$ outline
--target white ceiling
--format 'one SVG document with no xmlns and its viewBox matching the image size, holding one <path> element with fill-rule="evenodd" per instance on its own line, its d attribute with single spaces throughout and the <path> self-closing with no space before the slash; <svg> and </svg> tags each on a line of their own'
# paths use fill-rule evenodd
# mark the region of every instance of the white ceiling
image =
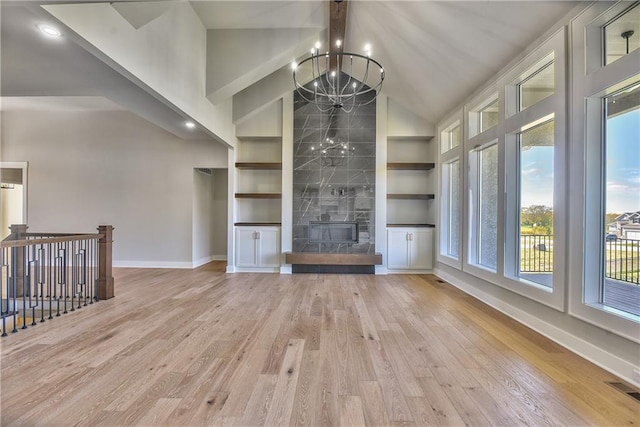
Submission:
<svg viewBox="0 0 640 427">
<path fill-rule="evenodd" d="M 386 76 L 383 91 L 394 101 L 434 124 L 479 87 L 579 3 L 566 1 L 356 1 L 350 0 L 349 7 L 345 50 L 360 52 L 365 43 L 372 43 L 372 56 L 384 65 Z M 78 45 L 68 40 L 55 46 L 32 30 L 38 22 L 52 18 L 32 1 L 3 2 L 1 35 L 2 45 L 2 96 L 99 96 L 107 98 L 155 122 L 167 121 L 166 129 L 184 134 L 178 125 L 183 118 L 177 109 L 163 101 L 143 87 L 133 90 L 132 83 Z M 233 29 L 317 29 L 319 33 L 328 26 L 328 0 L 249 1 L 236 0 L 232 1 L 189 1 L 206 29 L 210 30 Z M 153 0 L 145 3 L 129 2 L 113 6 L 135 28 L 146 25 L 171 8 L 174 0 Z M 270 64 L 269 72 L 275 72 L 286 64 Z M 229 84 L 236 92 L 245 88 Z M 243 61 L 253 67 L 260 67 L 251 61 Z M 167 28 L 166 31 L 179 31 L 179 28 Z M 220 58 L 225 62 L 235 58 Z"/>
<path fill-rule="evenodd" d="M 42 36 L 36 28 L 39 24 L 52 22 L 50 16 L 31 3 L 24 7 L 23 2 L 6 2 L 1 4 L 0 19 L 0 78 L 0 104 L 3 111 L 31 109 L 41 111 L 45 109 L 56 111 L 84 108 L 94 110 L 113 111 L 115 104 L 144 118 L 182 139 L 210 139 L 210 134 L 200 129 L 191 130 L 184 127 L 184 121 L 189 118 L 182 115 L 174 108 L 120 74 L 78 45 L 65 37 L 59 40 L 53 40 Z M 105 98 L 109 101 L 97 101 L 96 98 Z"/>
<path fill-rule="evenodd" d="M 209 1 L 195 0 L 190 2 L 206 29 L 254 29 L 277 28 L 323 28 L 327 25 L 328 9 L 326 2 L 317 0 L 295 1 L 269 1 L 265 0 L 259 1 Z"/>
</svg>

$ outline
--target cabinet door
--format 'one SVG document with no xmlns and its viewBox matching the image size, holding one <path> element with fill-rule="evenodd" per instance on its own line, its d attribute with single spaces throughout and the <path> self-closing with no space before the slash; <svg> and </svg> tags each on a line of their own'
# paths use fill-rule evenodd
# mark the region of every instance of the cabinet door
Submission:
<svg viewBox="0 0 640 427">
<path fill-rule="evenodd" d="M 388 229 L 387 244 L 387 268 L 392 269 L 405 269 L 409 268 L 408 239 L 408 233 L 406 229 Z"/>
<path fill-rule="evenodd" d="M 256 230 L 253 228 L 238 227 L 236 230 L 236 247 L 235 251 L 236 255 L 236 266 L 241 267 L 256 267 L 258 263 L 256 247 Z"/>
<path fill-rule="evenodd" d="M 411 237 L 409 241 L 409 267 L 412 269 L 433 269 L 433 229 L 416 229 L 410 231 Z"/>
<path fill-rule="evenodd" d="M 256 230 L 258 234 L 258 238 L 257 240 L 259 249 L 258 260 L 258 266 L 263 267 L 280 267 L 280 232 L 278 228 L 261 228 Z"/>
</svg>

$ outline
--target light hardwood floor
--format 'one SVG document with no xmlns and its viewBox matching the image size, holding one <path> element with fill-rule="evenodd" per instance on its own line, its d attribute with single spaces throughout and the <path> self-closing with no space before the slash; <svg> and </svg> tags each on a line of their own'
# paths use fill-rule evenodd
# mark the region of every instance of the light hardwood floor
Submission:
<svg viewBox="0 0 640 427">
<path fill-rule="evenodd" d="M 403 425 L 407 426 L 446 425 L 534 425 L 638 425 L 640 404 L 604 383 L 617 378 L 432 276 L 224 274 L 216 263 L 194 270 L 116 269 L 116 297 L 1 339 L 1 425 L 141 425 L 155 426 L 218 425 Z"/>
</svg>

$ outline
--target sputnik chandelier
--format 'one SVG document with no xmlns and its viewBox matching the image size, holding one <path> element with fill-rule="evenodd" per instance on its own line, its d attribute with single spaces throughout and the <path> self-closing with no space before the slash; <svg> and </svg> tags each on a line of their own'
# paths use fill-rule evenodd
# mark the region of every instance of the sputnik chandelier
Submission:
<svg viewBox="0 0 640 427">
<path fill-rule="evenodd" d="M 373 102 L 382 86 L 385 75 L 382 65 L 371 57 L 371 45 L 365 45 L 365 54 L 350 53 L 341 51 L 342 44 L 341 40 L 336 40 L 336 51 L 319 52 L 321 46 L 319 42 L 311 50 L 311 55 L 298 63 L 292 62 L 294 84 L 298 94 L 308 102 L 315 104 L 320 111 L 325 112 L 341 109 L 348 113 L 356 107 L 364 106 Z M 312 76 L 310 82 L 306 85 L 300 82 L 299 78 L 308 78 Z M 370 96 L 363 96 L 372 92 Z M 358 75 L 354 76 L 355 71 Z"/>
</svg>

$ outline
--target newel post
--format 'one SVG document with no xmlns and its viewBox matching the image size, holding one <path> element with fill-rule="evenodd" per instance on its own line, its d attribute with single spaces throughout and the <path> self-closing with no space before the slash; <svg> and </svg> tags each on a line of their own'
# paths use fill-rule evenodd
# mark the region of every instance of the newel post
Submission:
<svg viewBox="0 0 640 427">
<path fill-rule="evenodd" d="M 9 297 L 20 297 L 24 295 L 24 284 L 25 250 L 24 246 L 12 247 L 12 272 L 11 272 L 14 282 L 15 287 L 10 287 L 9 292 Z M 25 240 L 28 226 L 25 224 L 11 224 L 10 229 L 11 233 L 10 240 Z"/>
<path fill-rule="evenodd" d="M 112 238 L 113 226 L 109 225 L 102 225 L 98 227 L 98 231 L 102 236 L 99 241 L 99 266 L 98 271 L 99 275 L 97 281 L 99 300 L 109 299 L 114 297 L 114 279 L 112 275 Z"/>
<path fill-rule="evenodd" d="M 23 240 L 25 237 L 28 227 L 26 224 L 13 224 L 10 226 L 11 236 L 11 240 Z"/>
</svg>

